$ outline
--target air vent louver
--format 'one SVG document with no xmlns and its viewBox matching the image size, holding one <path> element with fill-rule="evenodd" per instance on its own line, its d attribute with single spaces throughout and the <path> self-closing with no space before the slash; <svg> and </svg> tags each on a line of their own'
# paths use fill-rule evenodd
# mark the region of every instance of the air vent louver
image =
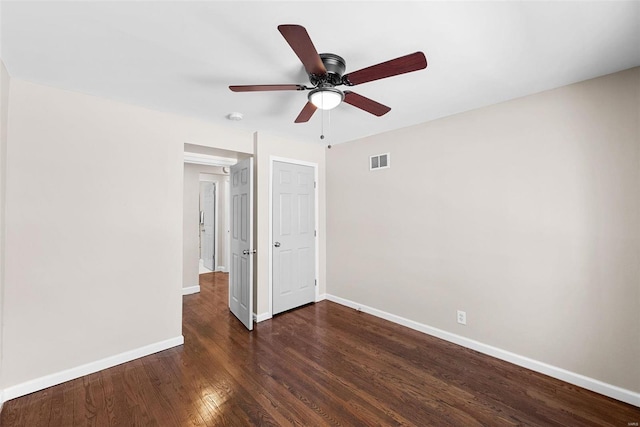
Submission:
<svg viewBox="0 0 640 427">
<path fill-rule="evenodd" d="M 370 170 L 382 169 L 390 167 L 390 153 L 385 153 L 383 154 L 375 155 L 370 157 Z"/>
</svg>

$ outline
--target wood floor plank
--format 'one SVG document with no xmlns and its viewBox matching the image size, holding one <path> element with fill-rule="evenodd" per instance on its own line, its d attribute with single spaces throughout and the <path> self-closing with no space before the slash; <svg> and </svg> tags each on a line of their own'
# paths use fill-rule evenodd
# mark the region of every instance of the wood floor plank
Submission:
<svg viewBox="0 0 640 427">
<path fill-rule="evenodd" d="M 280 418 L 284 409 L 284 417 L 291 422 L 295 423 L 295 419 L 287 417 L 290 405 L 284 404 L 275 397 L 269 390 L 274 384 L 266 384 L 263 378 L 255 374 L 260 359 L 254 359 L 251 363 L 252 369 L 247 369 L 248 361 L 239 366 L 236 362 L 244 357 L 241 352 L 242 346 L 232 342 L 224 348 L 219 347 L 218 340 L 206 333 L 200 335 L 196 338 L 208 347 L 218 347 L 216 363 L 219 366 L 224 367 L 226 372 L 236 381 L 247 386 L 244 388 L 256 399 L 263 402 L 265 407 L 275 419 Z M 290 399 L 284 403 L 291 403 Z M 229 320 L 236 322 L 235 318 Z M 202 326 L 206 331 L 208 327 Z M 274 407 L 277 411 L 272 410 Z"/>
<path fill-rule="evenodd" d="M 230 426 L 251 425 L 344 426 L 348 425 L 459 426 L 627 426 L 640 422 L 640 408 L 602 396 L 592 392 L 328 301 L 302 307 L 256 325 L 250 333 L 228 310 L 228 274 L 210 273 L 200 276 L 201 292 L 183 298 L 183 324 L 184 346 L 158 353 L 6 402 L 0 416 L 2 427 L 25 426 Z"/>
<path fill-rule="evenodd" d="M 330 344 L 323 344 L 323 347 L 331 348 L 338 353 L 330 358 L 353 361 L 348 369 L 354 371 L 354 375 L 350 377 L 350 372 L 339 372 L 340 377 L 351 378 L 355 381 L 362 379 L 366 382 L 376 383 L 378 389 L 385 390 L 382 397 L 389 401 L 389 396 L 393 394 L 395 390 L 404 390 L 407 394 L 404 399 L 425 398 L 425 390 L 434 389 L 440 394 L 450 394 L 454 392 L 468 400 L 464 406 L 473 405 L 473 396 L 469 394 L 464 395 L 463 390 L 459 389 L 455 390 L 447 384 L 441 381 L 436 385 L 435 379 L 424 375 L 424 372 L 406 365 L 401 357 L 394 357 L 381 346 L 375 347 L 368 347 L 366 341 L 361 341 L 337 332 L 333 334 L 334 342 Z M 456 416 L 461 418 L 457 421 L 466 425 L 474 425 L 475 418 L 469 418 L 464 410 L 458 410 Z M 405 376 L 416 379 L 413 384 L 409 383 L 403 384 Z M 494 410 L 491 415 L 491 420 L 493 424 L 499 423 Z M 419 412 L 427 409 L 428 405 L 421 404 L 415 409 Z M 479 404 L 475 409 L 476 417 L 482 413 L 482 408 Z M 436 412 L 440 412 L 438 404 L 430 409 Z M 306 353 L 313 352 L 308 349 L 300 348 Z M 376 354 L 374 359 L 366 356 L 371 354 Z M 425 380 L 431 379 L 431 384 L 427 384 Z M 361 381 L 360 387 L 367 387 Z M 433 402 L 438 402 L 434 395 Z M 453 413 L 452 408 L 448 412 Z"/>
</svg>

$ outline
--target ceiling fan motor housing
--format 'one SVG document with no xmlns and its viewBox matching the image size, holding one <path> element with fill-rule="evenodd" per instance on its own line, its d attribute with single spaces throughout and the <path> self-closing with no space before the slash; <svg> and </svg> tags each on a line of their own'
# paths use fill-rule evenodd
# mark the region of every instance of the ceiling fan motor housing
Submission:
<svg viewBox="0 0 640 427">
<path fill-rule="evenodd" d="M 346 63 L 344 59 L 336 54 L 328 53 L 321 53 L 319 55 L 327 71 L 326 76 L 319 76 L 312 74 L 309 75 L 309 79 L 312 84 L 317 87 L 319 86 L 323 86 L 328 83 L 329 85 L 334 86 L 342 84 L 342 75 L 344 74 L 346 67 Z"/>
</svg>

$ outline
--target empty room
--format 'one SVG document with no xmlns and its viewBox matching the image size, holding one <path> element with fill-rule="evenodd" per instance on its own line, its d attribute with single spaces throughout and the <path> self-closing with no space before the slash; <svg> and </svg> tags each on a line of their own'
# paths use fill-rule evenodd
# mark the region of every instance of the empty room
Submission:
<svg viewBox="0 0 640 427">
<path fill-rule="evenodd" d="M 398 425 L 419 426 L 640 426 L 640 1 L 12 1 L 0 0 L 0 426 L 37 426 Z"/>
</svg>

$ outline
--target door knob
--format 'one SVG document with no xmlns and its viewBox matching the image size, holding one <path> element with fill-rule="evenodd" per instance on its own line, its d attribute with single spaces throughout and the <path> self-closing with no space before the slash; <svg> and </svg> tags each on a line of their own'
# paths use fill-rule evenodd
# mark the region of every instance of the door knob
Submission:
<svg viewBox="0 0 640 427">
<path fill-rule="evenodd" d="M 243 255 L 255 254 L 258 251 L 254 249 L 255 250 L 243 250 Z"/>
<path fill-rule="evenodd" d="M 275 242 L 274 245 L 276 247 L 280 247 L 281 243 L 280 245 L 280 242 Z"/>
</svg>

